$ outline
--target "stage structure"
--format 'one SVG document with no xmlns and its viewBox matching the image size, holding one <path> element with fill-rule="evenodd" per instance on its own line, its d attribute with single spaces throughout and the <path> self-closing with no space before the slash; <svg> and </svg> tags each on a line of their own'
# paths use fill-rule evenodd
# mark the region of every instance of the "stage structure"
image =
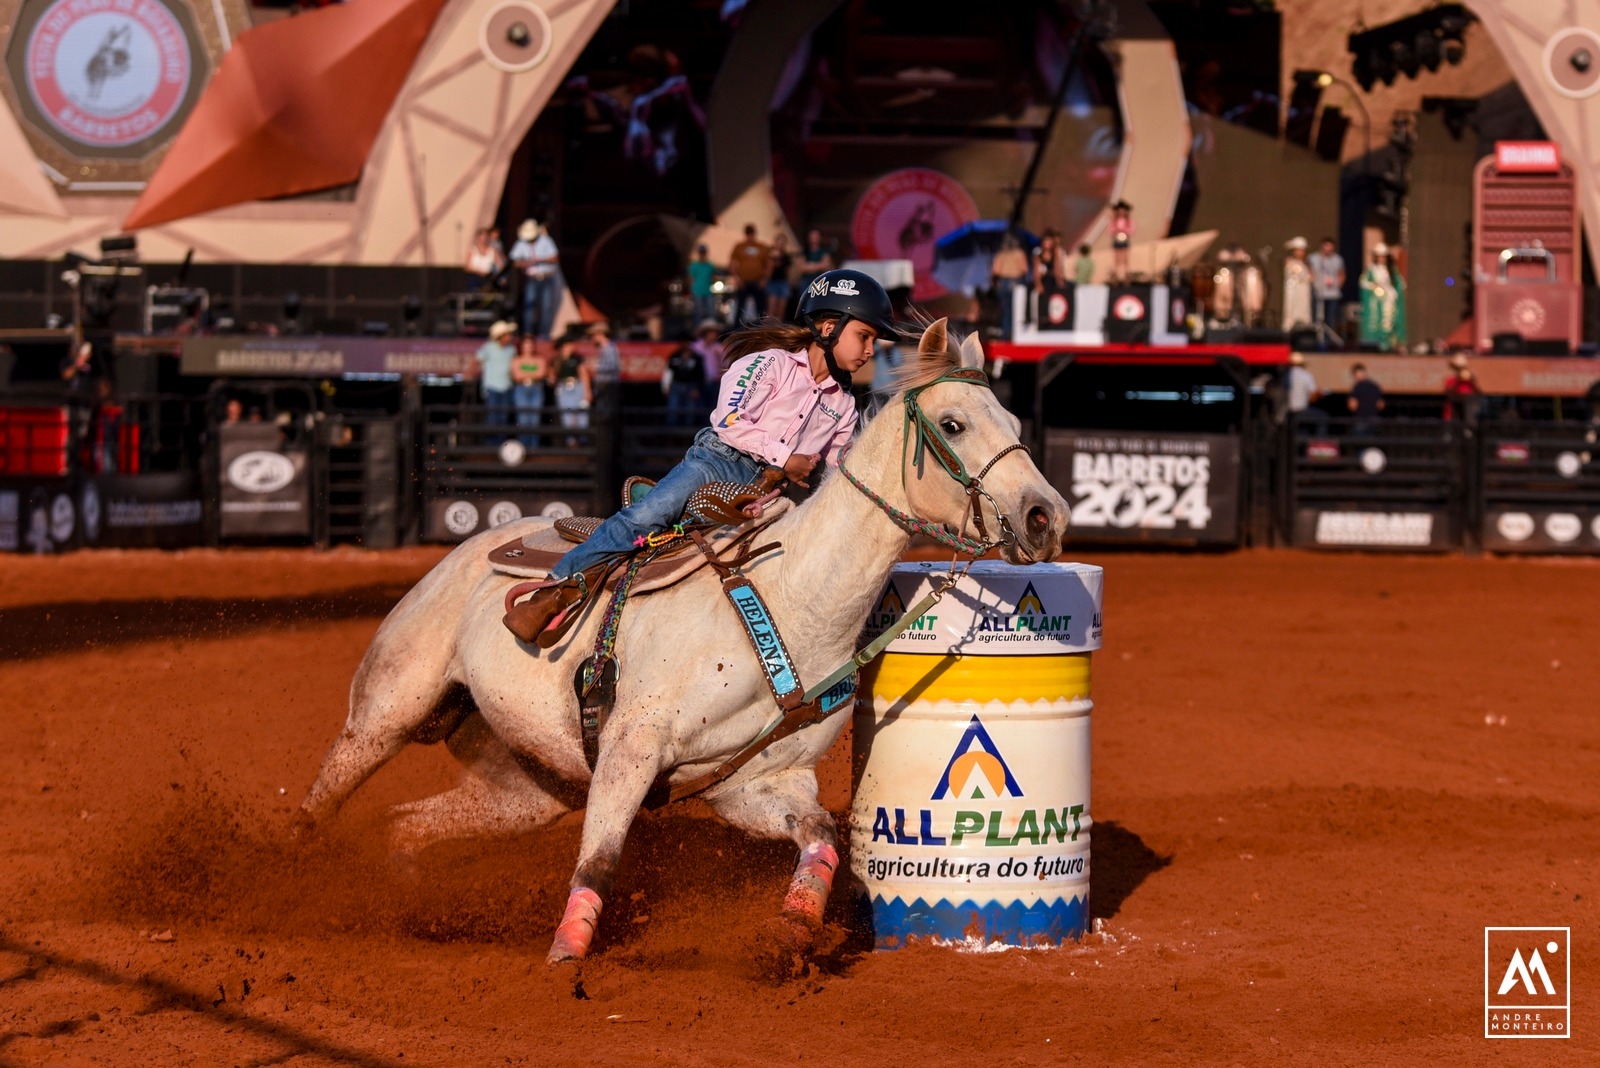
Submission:
<svg viewBox="0 0 1600 1068">
<path fill-rule="evenodd" d="M 308 11 L 252 29 L 240 0 L 0 0 L 0 23 L 12 27 L 1 84 L 9 107 L 0 117 L 0 257 L 47 260 L 134 228 L 145 260 L 178 262 L 191 248 L 201 261 L 404 266 L 459 262 L 472 231 L 495 215 L 512 155 L 612 4 L 607 0 L 367 0 Z"/>
</svg>

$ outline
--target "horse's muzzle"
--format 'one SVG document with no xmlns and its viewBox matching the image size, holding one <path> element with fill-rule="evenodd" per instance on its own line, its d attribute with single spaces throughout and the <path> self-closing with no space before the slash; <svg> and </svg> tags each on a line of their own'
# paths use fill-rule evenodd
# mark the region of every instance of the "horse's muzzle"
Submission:
<svg viewBox="0 0 1600 1068">
<path fill-rule="evenodd" d="M 1003 554 L 1013 563 L 1029 563 L 1053 560 L 1061 554 L 1068 523 L 1069 510 L 1065 501 L 1057 494 L 1052 498 L 1035 498 L 1026 502 L 1020 513 L 1015 543 L 1006 547 Z"/>
</svg>

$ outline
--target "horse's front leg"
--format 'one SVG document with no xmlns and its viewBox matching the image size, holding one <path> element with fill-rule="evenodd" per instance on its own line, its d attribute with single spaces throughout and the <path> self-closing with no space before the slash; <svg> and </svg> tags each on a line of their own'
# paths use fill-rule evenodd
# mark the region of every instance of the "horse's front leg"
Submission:
<svg viewBox="0 0 1600 1068">
<path fill-rule="evenodd" d="M 711 805 L 726 821 L 760 838 L 790 838 L 801 851 L 784 903 L 782 917 L 794 930 L 796 940 L 809 945 L 810 934 L 820 927 L 839 861 L 835 820 L 818 802 L 815 772 L 810 768 L 792 768 L 740 784 L 710 800 Z"/>
<path fill-rule="evenodd" d="M 665 762 L 666 737 L 650 724 L 637 722 L 628 725 L 618 734 L 604 739 L 589 789 L 578 863 L 573 877 L 566 909 L 547 958 L 550 963 L 585 957 L 591 946 L 605 898 L 610 892 L 628 829 Z"/>
</svg>

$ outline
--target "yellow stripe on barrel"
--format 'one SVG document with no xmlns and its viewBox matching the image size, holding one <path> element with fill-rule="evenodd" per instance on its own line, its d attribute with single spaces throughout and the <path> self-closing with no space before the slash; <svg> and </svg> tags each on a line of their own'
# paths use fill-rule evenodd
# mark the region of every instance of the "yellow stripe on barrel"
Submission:
<svg viewBox="0 0 1600 1068">
<path fill-rule="evenodd" d="M 937 658 L 911 654 L 885 654 L 865 673 L 863 690 L 868 693 L 897 695 L 900 700 L 1001 702 L 1072 701 L 1088 699 L 1091 692 L 1091 656 L 1087 654 L 1039 656 L 945 656 Z"/>
</svg>

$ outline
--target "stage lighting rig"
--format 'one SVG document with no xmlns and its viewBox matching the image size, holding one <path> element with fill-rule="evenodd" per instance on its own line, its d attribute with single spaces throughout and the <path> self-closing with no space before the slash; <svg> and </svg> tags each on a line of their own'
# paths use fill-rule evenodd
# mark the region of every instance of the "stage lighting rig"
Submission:
<svg viewBox="0 0 1600 1068">
<path fill-rule="evenodd" d="M 1442 63 L 1459 64 L 1464 56 L 1464 34 L 1474 16 L 1460 3 L 1443 3 L 1397 21 L 1370 29 L 1361 24 L 1348 38 L 1348 49 L 1352 56 L 1352 76 L 1369 93 L 1378 81 L 1391 86 L 1400 74 L 1413 79 L 1424 69 L 1436 72 Z"/>
</svg>

